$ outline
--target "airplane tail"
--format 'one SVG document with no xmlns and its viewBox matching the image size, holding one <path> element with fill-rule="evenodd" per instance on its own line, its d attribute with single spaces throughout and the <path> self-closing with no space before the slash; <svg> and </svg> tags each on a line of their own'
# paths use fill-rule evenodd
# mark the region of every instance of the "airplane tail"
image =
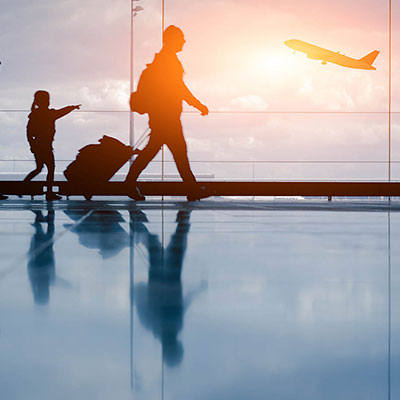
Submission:
<svg viewBox="0 0 400 400">
<path fill-rule="evenodd" d="M 379 51 L 375 50 L 359 60 L 360 61 L 369 65 L 372 65 L 375 60 L 377 57 L 379 53 Z"/>
</svg>

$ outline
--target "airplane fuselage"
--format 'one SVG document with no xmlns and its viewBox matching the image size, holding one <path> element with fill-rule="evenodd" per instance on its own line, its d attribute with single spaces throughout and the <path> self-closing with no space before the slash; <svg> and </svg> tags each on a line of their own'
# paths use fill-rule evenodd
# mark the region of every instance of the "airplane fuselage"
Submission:
<svg viewBox="0 0 400 400">
<path fill-rule="evenodd" d="M 323 48 L 300 40 L 292 39 L 284 42 L 286 45 L 296 51 L 302 52 L 306 54 L 308 58 L 316 60 L 320 60 L 324 63 L 328 62 L 340 65 L 344 67 L 350 68 L 372 70 L 376 70 L 376 68 L 371 65 L 360 60 L 349 57 Z"/>
</svg>

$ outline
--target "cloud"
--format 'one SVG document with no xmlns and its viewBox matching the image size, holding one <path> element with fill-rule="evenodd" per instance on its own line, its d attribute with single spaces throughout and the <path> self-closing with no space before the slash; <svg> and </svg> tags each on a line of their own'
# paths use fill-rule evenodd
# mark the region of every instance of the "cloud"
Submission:
<svg viewBox="0 0 400 400">
<path fill-rule="evenodd" d="M 266 111 L 268 107 L 268 105 L 264 100 L 264 99 L 257 95 L 243 95 L 245 96 L 240 96 L 235 98 L 231 100 L 231 104 L 232 104 L 234 109 L 249 111 Z"/>
</svg>

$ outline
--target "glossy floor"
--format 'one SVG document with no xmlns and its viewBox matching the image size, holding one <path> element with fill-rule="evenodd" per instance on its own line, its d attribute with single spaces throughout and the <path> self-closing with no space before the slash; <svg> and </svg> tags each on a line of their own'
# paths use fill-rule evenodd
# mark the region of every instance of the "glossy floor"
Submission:
<svg viewBox="0 0 400 400">
<path fill-rule="evenodd" d="M 203 202 L 191 206 L 186 203 L 147 203 L 135 206 L 133 202 L 55 202 L 52 207 L 44 202 L 8 201 L 0 204 L 0 397 L 7 400 L 44 399 L 169 399 L 174 400 L 199 399 L 384 399 L 400 397 L 400 248 L 400 208 L 394 204 L 390 210 L 383 204 L 364 204 Z"/>
</svg>

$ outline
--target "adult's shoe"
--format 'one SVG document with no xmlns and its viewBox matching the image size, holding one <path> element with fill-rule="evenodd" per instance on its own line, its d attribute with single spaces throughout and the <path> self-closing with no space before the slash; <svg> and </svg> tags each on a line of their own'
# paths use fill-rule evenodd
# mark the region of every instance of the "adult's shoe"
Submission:
<svg viewBox="0 0 400 400">
<path fill-rule="evenodd" d="M 137 186 L 135 186 L 134 189 L 130 189 L 130 191 L 127 196 L 133 200 L 138 201 L 145 201 L 145 196 L 142 195 L 139 190 Z"/>
<path fill-rule="evenodd" d="M 2 194 L 0 194 L 0 200 L 4 200 L 8 199 L 8 196 L 6 196 Z"/>
<path fill-rule="evenodd" d="M 187 197 L 187 201 L 191 202 L 196 201 L 198 201 L 202 199 L 210 196 L 210 194 L 206 191 L 205 187 L 200 186 L 196 186 L 191 192 L 191 193 L 186 196 Z"/>
</svg>

